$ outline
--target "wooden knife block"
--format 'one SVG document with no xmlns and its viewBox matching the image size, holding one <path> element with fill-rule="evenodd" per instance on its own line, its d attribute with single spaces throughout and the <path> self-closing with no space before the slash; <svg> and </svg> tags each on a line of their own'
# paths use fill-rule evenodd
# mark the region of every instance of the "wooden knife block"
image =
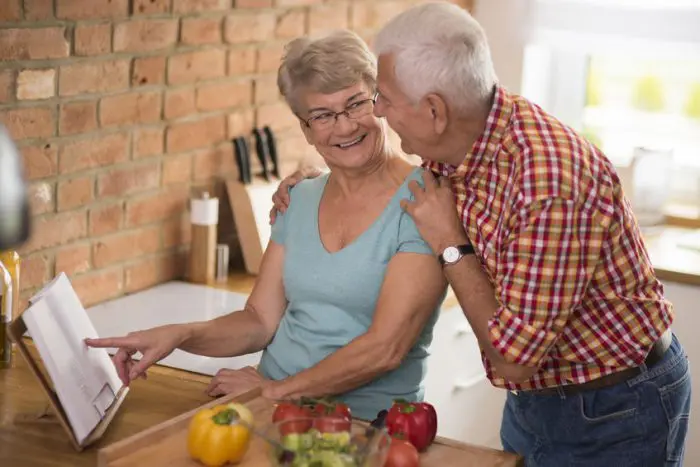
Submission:
<svg viewBox="0 0 700 467">
<path fill-rule="evenodd" d="M 237 180 L 228 180 L 226 184 L 227 192 L 246 269 L 248 273 L 258 275 L 263 254 L 270 238 L 271 228 L 269 221 L 269 213 L 273 206 L 272 197 L 281 180 L 273 180 L 269 182 L 260 179 L 256 179 L 248 184 L 244 184 Z"/>
</svg>

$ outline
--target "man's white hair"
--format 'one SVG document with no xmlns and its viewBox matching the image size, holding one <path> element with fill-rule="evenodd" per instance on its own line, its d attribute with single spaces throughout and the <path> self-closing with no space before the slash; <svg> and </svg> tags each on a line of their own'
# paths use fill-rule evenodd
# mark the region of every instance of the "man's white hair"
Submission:
<svg viewBox="0 0 700 467">
<path fill-rule="evenodd" d="M 429 93 L 437 93 L 446 100 L 451 109 L 464 116 L 485 106 L 491 97 L 493 88 L 497 81 L 485 32 L 476 20 L 465 10 L 454 4 L 443 2 L 431 2 L 411 8 L 393 18 L 384 26 L 375 39 L 374 46 L 376 55 L 393 54 L 395 61 L 395 75 L 400 88 L 414 104 Z"/>
</svg>

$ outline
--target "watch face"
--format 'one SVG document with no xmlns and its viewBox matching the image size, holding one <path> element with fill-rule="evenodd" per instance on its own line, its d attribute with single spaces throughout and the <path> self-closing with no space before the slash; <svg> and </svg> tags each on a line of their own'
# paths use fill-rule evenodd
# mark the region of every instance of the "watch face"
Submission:
<svg viewBox="0 0 700 467">
<path fill-rule="evenodd" d="M 460 258 L 460 254 L 458 249 L 456 247 L 452 246 L 447 248 L 443 251 L 443 257 L 446 263 L 452 263 L 456 261 Z"/>
</svg>

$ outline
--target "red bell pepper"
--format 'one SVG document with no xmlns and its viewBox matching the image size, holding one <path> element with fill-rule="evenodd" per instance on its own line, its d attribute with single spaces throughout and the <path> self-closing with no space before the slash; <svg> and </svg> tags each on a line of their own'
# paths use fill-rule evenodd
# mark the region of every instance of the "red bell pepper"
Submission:
<svg viewBox="0 0 700 467">
<path fill-rule="evenodd" d="M 411 402 L 396 400 L 387 414 L 386 425 L 389 435 L 401 437 L 409 441 L 418 451 L 422 452 L 434 441 L 437 430 L 437 415 L 433 406 L 426 402 Z"/>
</svg>

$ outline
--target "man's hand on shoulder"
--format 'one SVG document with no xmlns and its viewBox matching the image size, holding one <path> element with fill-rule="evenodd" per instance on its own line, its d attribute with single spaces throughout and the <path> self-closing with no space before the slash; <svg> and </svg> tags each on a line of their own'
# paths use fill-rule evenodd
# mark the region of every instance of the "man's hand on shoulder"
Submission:
<svg viewBox="0 0 700 467">
<path fill-rule="evenodd" d="M 315 178 L 321 175 L 323 172 L 319 167 L 311 166 L 306 166 L 297 170 L 293 173 L 282 180 L 272 197 L 273 206 L 270 211 L 269 215 L 270 219 L 270 225 L 274 224 L 277 214 L 277 212 L 284 213 L 288 207 L 290 202 L 289 189 L 305 179 Z"/>
</svg>

